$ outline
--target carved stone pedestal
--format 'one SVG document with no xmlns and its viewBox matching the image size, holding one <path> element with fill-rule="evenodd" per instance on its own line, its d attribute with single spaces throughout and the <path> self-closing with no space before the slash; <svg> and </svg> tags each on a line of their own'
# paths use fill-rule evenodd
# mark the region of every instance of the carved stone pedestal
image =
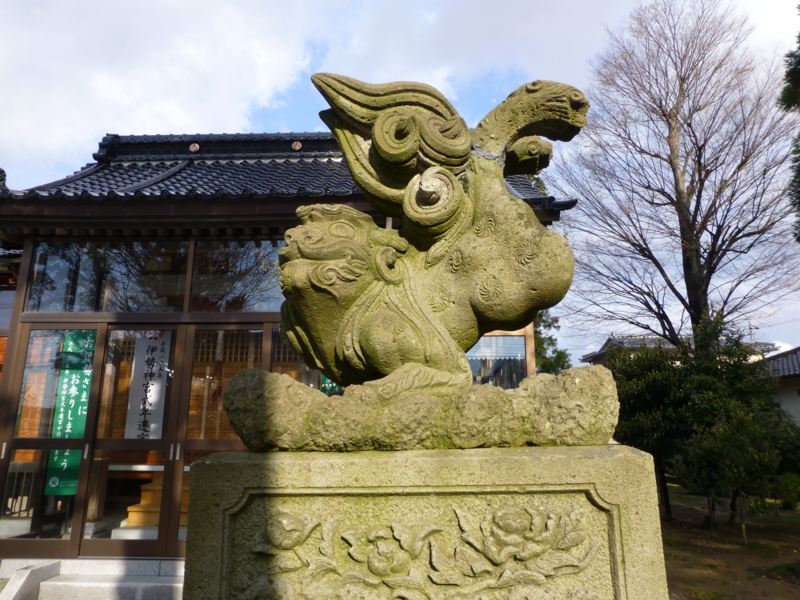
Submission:
<svg viewBox="0 0 800 600">
<path fill-rule="evenodd" d="M 650 456 L 630 447 L 609 446 L 339 453 L 220 453 L 193 464 L 184 598 L 188 600 L 235 599 L 343 599 L 579 600 L 667 600 L 667 592 L 653 467 Z"/>
</svg>

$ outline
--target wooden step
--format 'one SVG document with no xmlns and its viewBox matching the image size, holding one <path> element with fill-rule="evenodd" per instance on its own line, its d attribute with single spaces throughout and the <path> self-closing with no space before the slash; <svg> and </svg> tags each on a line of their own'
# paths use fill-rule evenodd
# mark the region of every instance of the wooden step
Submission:
<svg viewBox="0 0 800 600">
<path fill-rule="evenodd" d="M 128 507 L 128 526 L 151 526 L 159 524 L 160 514 L 160 505 L 146 504 L 136 504 Z M 179 521 L 180 525 L 187 525 L 188 507 L 181 506 L 180 517 Z"/>
</svg>

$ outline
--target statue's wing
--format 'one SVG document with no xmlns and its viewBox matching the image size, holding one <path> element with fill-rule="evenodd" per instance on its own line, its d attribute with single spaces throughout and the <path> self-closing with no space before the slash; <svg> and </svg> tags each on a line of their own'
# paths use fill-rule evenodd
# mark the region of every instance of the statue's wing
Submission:
<svg viewBox="0 0 800 600">
<path fill-rule="evenodd" d="M 328 74 L 312 75 L 312 81 L 331 106 L 331 110 L 324 111 L 319 115 L 337 137 L 353 176 L 379 211 L 391 216 L 403 215 L 402 205 L 406 187 L 413 177 L 432 167 L 440 167 L 457 174 L 465 168 L 470 154 L 472 139 L 466 124 L 446 98 L 430 86 L 417 83 L 397 82 L 378 85 L 368 84 L 345 76 Z"/>
</svg>

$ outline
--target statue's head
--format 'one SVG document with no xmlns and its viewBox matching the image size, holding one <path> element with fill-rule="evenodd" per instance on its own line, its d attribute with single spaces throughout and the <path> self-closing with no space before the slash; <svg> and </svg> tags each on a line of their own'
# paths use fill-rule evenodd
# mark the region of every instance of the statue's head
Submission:
<svg viewBox="0 0 800 600">
<path fill-rule="evenodd" d="M 379 228 L 368 215 L 344 205 L 314 205 L 301 207 L 296 211 L 301 224 L 287 231 L 285 235 L 286 245 L 279 251 L 280 278 L 281 288 L 287 300 L 282 307 L 282 329 L 288 340 L 311 363 L 324 370 L 331 362 L 334 339 L 308 339 L 305 332 L 336 331 L 355 302 L 363 298 L 370 290 L 384 286 L 401 284 L 407 273 L 400 261 L 410 245 L 394 231 Z"/>
<path fill-rule="evenodd" d="M 344 205 L 313 205 L 299 208 L 297 212 L 301 225 L 287 231 L 285 235 L 287 245 L 279 251 L 282 290 L 287 299 L 297 299 L 309 293 L 323 292 L 347 307 L 349 298 L 360 293 L 364 287 L 378 279 L 388 283 L 398 283 L 400 275 L 397 271 L 398 252 L 404 253 L 408 248 L 408 243 L 394 232 L 378 228 L 368 215 Z"/>
<path fill-rule="evenodd" d="M 522 86 L 509 95 L 507 101 L 516 105 L 516 109 L 522 112 L 521 119 L 528 122 L 521 127 L 520 137 L 528 136 L 528 131 L 535 135 L 543 136 L 556 141 L 569 141 L 577 135 L 585 125 L 589 102 L 581 91 L 567 84 L 542 80 L 537 80 Z"/>
</svg>

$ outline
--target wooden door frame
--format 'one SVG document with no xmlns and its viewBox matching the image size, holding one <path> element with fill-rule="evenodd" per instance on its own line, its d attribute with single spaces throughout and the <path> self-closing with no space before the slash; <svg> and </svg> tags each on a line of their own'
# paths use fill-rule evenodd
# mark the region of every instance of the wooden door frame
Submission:
<svg viewBox="0 0 800 600">
<path fill-rule="evenodd" d="M 44 236 L 28 236 L 24 241 L 17 288 L 9 331 L 3 377 L 0 381 L 0 480 L 5 486 L 13 452 L 18 449 L 46 450 L 67 448 L 80 450 L 87 456 L 82 460 L 72 518 L 81 527 L 75 527 L 69 540 L 30 540 L 14 538 L 0 539 L 0 557 L 65 558 L 78 556 L 82 545 L 88 490 L 90 469 L 95 451 L 103 449 L 140 450 L 136 440 L 110 440 L 96 438 L 104 360 L 107 350 L 108 332 L 113 329 L 176 329 L 182 341 L 176 341 L 175 365 L 186 369 L 191 382 L 192 342 L 186 333 L 200 328 L 231 329 L 262 329 L 262 368 L 270 369 L 272 329 L 279 326 L 280 312 L 241 312 L 235 313 L 191 312 L 191 291 L 194 275 L 193 268 L 197 236 L 190 236 L 182 312 L 171 313 L 24 312 L 33 265 L 35 243 L 42 241 L 87 241 L 82 238 L 78 239 Z M 47 329 L 95 329 L 97 333 L 92 383 L 87 421 L 83 439 L 13 438 L 26 353 L 31 330 Z M 181 389 L 181 380 L 188 376 L 182 372 L 174 383 L 172 393 L 177 400 L 167 404 L 165 421 L 185 419 L 179 459 L 165 462 L 165 481 L 169 470 L 182 473 L 186 452 L 244 450 L 244 444 L 238 440 L 185 440 L 186 419 L 183 404 L 189 401 L 190 389 Z M 153 555 L 137 549 L 137 540 L 122 540 L 118 554 L 101 551 L 104 556 Z M 179 499 L 168 505 L 167 513 L 180 509 Z M 172 549 L 182 556 L 181 541 Z M 111 540 L 88 540 L 88 542 L 111 542 Z M 161 444 L 165 449 L 169 446 L 166 441 Z M 175 519 L 175 540 L 178 525 Z M 166 549 L 168 555 L 177 555 Z M 162 501 L 162 518 L 165 513 Z"/>
</svg>

